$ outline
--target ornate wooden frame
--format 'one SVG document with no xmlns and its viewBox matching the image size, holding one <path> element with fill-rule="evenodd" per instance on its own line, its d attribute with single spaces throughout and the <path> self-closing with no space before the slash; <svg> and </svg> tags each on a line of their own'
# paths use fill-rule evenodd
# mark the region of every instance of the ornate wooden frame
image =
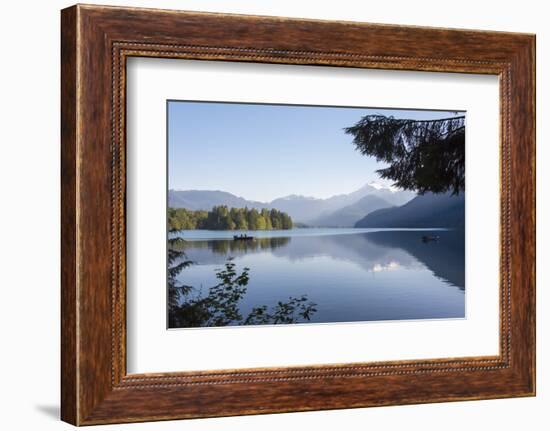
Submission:
<svg viewBox="0 0 550 431">
<path fill-rule="evenodd" d="M 62 11 L 61 45 L 62 49 L 62 153 L 62 380 L 61 419 L 76 425 L 360 407 L 535 395 L 535 35 L 382 25 L 204 13 L 77 5 Z M 493 357 L 463 357 L 432 360 L 345 364 L 300 367 L 126 375 L 125 356 L 125 66 L 128 56 L 136 56 L 389 69 L 493 74 L 500 76 L 501 136 L 501 210 L 500 355 Z"/>
</svg>

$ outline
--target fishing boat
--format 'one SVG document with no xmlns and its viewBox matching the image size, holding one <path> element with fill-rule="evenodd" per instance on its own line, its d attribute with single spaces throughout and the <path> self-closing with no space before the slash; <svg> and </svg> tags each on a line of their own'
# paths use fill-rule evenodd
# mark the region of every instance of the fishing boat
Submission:
<svg viewBox="0 0 550 431">
<path fill-rule="evenodd" d="M 246 235 L 247 234 L 242 234 L 240 235 L 234 235 L 233 238 L 236 241 L 249 241 L 254 239 L 254 237 Z"/>
</svg>

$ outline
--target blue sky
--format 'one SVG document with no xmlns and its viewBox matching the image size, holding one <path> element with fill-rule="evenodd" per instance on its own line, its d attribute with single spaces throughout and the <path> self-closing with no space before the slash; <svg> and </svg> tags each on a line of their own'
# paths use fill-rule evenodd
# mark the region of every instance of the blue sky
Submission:
<svg viewBox="0 0 550 431">
<path fill-rule="evenodd" d="M 352 136 L 344 133 L 343 128 L 355 124 L 361 117 L 371 114 L 392 115 L 397 118 L 430 119 L 452 116 L 455 112 L 386 109 L 325 107 L 203 102 L 168 101 L 168 180 L 170 189 L 183 190 L 223 190 L 248 199 L 267 202 L 279 197 L 294 194 L 323 198 L 338 194 L 351 192 L 372 181 L 382 182 L 374 170 L 384 167 L 373 158 L 361 155 L 352 144 Z"/>
</svg>

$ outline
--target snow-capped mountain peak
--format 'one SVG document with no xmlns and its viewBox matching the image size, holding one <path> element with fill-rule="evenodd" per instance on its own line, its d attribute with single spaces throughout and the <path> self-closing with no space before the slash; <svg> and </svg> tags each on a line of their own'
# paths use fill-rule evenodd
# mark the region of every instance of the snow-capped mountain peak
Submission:
<svg viewBox="0 0 550 431">
<path fill-rule="evenodd" d="M 394 193 L 400 190 L 399 189 L 391 185 L 387 185 L 374 181 L 372 181 L 366 185 L 376 189 L 377 190 L 387 190 L 392 192 L 393 193 Z"/>
</svg>

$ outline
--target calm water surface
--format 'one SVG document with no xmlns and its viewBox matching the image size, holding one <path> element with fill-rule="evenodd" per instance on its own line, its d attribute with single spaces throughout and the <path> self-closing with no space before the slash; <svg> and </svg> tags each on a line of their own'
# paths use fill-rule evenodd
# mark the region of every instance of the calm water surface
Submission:
<svg viewBox="0 0 550 431">
<path fill-rule="evenodd" d="M 187 258 L 195 262 L 176 277 L 182 283 L 204 290 L 217 284 L 216 273 L 231 257 L 238 271 L 249 267 L 249 280 L 246 294 L 239 303 L 239 310 L 244 316 L 257 306 L 272 307 L 290 297 L 305 295 L 316 304 L 316 310 L 308 320 L 301 319 L 298 323 L 345 322 L 412 319 L 461 318 L 465 316 L 465 282 L 464 231 L 439 230 L 361 229 L 308 229 L 245 232 L 192 230 L 178 233 L 185 241 L 184 248 Z M 256 238 L 252 241 L 233 241 L 233 234 L 246 233 Z M 439 235 L 439 241 L 422 242 L 423 235 Z"/>
</svg>

